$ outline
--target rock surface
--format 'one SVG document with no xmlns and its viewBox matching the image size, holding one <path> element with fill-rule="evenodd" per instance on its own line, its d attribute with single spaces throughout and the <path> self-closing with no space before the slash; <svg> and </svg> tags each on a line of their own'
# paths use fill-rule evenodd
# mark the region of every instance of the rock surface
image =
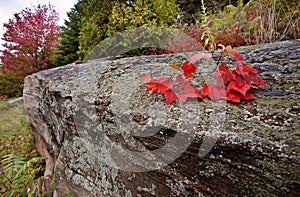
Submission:
<svg viewBox="0 0 300 197">
<path fill-rule="evenodd" d="M 24 105 L 35 137 L 37 150 L 46 160 L 46 168 L 45 175 L 54 175 L 55 196 L 70 194 L 77 196 L 297 196 L 300 192 L 300 120 L 300 40 L 295 40 L 262 45 L 243 47 L 237 49 L 245 58 L 245 62 L 259 70 L 268 87 L 257 91 L 255 100 L 239 103 L 213 102 L 207 99 L 201 102 L 191 101 L 166 105 L 163 96 L 144 91 L 146 86 L 138 77 L 149 72 L 156 76 L 173 72 L 168 65 L 175 60 L 179 62 L 190 57 L 192 53 L 156 56 L 147 56 L 117 59 L 103 59 L 93 60 L 83 64 L 74 64 L 37 73 L 26 78 L 24 92 Z M 196 76 L 195 80 L 200 84 L 210 79 L 205 75 L 215 68 L 214 60 L 207 62 L 202 62 L 199 67 L 201 75 Z"/>
<path fill-rule="evenodd" d="M 20 98 L 17 98 L 7 101 L 8 104 L 14 107 L 16 107 L 22 104 L 23 104 L 23 97 L 18 97 Z"/>
</svg>

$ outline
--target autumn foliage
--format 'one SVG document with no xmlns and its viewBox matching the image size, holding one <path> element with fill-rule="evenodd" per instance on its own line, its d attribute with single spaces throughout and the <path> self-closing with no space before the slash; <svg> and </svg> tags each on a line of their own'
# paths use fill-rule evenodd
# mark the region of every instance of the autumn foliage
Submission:
<svg viewBox="0 0 300 197">
<path fill-rule="evenodd" d="M 4 47 L 7 48 L 0 52 L 2 52 L 1 60 L 6 69 L 22 72 L 21 70 L 27 74 L 47 68 L 51 59 L 50 58 L 53 52 L 54 47 L 58 40 L 60 28 L 57 24 L 58 20 L 58 15 L 54 9 L 50 6 L 43 5 L 39 5 L 33 9 L 27 8 L 19 13 L 14 14 L 14 18 L 10 19 L 8 23 L 4 24 L 6 31 L 3 38 L 5 42 Z"/>
<path fill-rule="evenodd" d="M 201 90 L 194 87 L 189 80 L 194 77 L 193 75 L 199 66 L 194 63 L 201 59 L 205 59 L 208 60 L 212 58 L 212 53 L 202 53 L 195 55 L 187 61 L 185 61 L 180 67 L 175 61 L 170 65 L 173 69 L 180 72 L 175 79 L 167 76 L 162 76 L 156 79 L 148 73 L 141 77 L 141 80 L 148 84 L 146 90 L 165 95 L 166 103 L 170 104 L 177 99 L 183 102 L 186 102 L 188 98 L 194 98 L 203 99 L 207 97 L 215 101 L 221 100 L 221 99 L 233 102 L 240 102 L 241 99 L 248 100 L 254 98 L 253 90 L 258 88 L 258 86 L 266 86 L 262 78 L 258 74 L 259 71 L 243 63 L 243 57 L 234 49 L 231 46 L 223 47 L 223 52 L 234 60 L 237 64 L 236 69 L 232 71 L 224 61 L 217 68 L 215 75 L 216 85 L 205 84 Z"/>
<path fill-rule="evenodd" d="M 14 17 L 4 24 L 5 32 L 2 39 L 6 42 L 3 45 L 4 49 L 0 51 L 2 54 L 0 58 L 4 68 L 0 68 L 0 73 L 8 79 L 12 75 L 14 75 L 14 82 L 21 88 L 25 76 L 44 69 L 51 67 L 51 57 L 54 52 L 55 46 L 58 42 L 60 29 L 57 23 L 59 18 L 57 13 L 50 4 L 48 5 L 39 5 L 36 7 L 30 8 L 26 8 L 19 13 L 14 14 Z"/>
</svg>

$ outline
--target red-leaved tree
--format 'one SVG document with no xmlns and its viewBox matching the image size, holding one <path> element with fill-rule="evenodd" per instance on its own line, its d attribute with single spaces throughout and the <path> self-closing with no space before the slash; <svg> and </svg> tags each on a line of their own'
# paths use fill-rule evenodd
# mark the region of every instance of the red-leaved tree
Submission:
<svg viewBox="0 0 300 197">
<path fill-rule="evenodd" d="M 60 29 L 57 24 L 59 19 L 57 13 L 50 4 L 46 5 L 33 6 L 32 8 L 26 8 L 19 13 L 14 14 L 14 18 L 10 19 L 9 22 L 4 24 L 5 32 L 2 39 L 6 42 L 3 45 L 5 49 L 0 51 L 3 53 L 0 57 L 5 71 L 18 75 L 22 81 L 26 75 L 51 67 L 51 57 L 54 53 L 55 47 L 58 41 Z"/>
</svg>

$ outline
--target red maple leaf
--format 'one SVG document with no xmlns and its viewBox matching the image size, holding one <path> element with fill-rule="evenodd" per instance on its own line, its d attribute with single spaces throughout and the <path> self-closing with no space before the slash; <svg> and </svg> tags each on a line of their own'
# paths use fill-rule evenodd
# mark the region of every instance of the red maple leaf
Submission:
<svg viewBox="0 0 300 197">
<path fill-rule="evenodd" d="M 184 76 L 188 78 L 192 78 L 193 77 L 193 73 L 196 71 L 198 66 L 194 64 L 193 64 L 189 61 L 185 61 L 182 66 L 181 68 L 184 72 Z"/>
<path fill-rule="evenodd" d="M 247 92 L 245 96 L 244 94 L 241 98 L 245 100 L 248 100 L 256 98 L 255 97 L 255 95 L 253 93 Z"/>
<path fill-rule="evenodd" d="M 232 90 L 233 91 L 228 91 L 226 95 L 226 98 L 224 98 L 228 101 L 236 102 L 240 102 L 242 95 L 236 91 Z"/>
<path fill-rule="evenodd" d="M 237 81 L 232 81 L 232 83 L 231 81 L 227 87 L 226 86 L 226 91 L 229 92 L 233 90 L 237 91 L 243 95 L 246 95 L 246 93 L 251 87 L 251 85 L 247 83 L 241 83 Z"/>
<path fill-rule="evenodd" d="M 150 91 L 151 90 L 153 92 L 160 92 L 164 94 L 168 89 L 172 89 L 173 85 L 174 85 L 174 81 L 169 79 L 168 77 L 164 76 L 163 76 L 158 79 L 159 80 L 154 80 L 148 81 L 148 85 L 146 91 Z M 146 80 L 148 80 L 146 75 Z"/>
<path fill-rule="evenodd" d="M 254 94 L 252 93 L 247 92 L 246 95 L 243 95 L 237 91 L 233 90 L 232 90 L 228 92 L 227 92 L 226 96 L 226 100 L 229 101 L 236 102 L 240 102 L 241 99 L 249 100 L 254 98 Z"/>
<path fill-rule="evenodd" d="M 153 92 L 158 92 L 159 90 L 159 83 L 156 81 L 150 81 L 149 80 L 148 85 L 146 89 L 146 91 L 150 91 L 151 90 Z"/>
<path fill-rule="evenodd" d="M 243 57 L 234 49 L 230 46 L 226 46 L 224 50 L 223 51 L 229 56 L 236 59 L 238 61 L 242 61 L 243 59 Z"/>
<path fill-rule="evenodd" d="M 265 87 L 266 87 L 266 85 L 261 77 L 256 74 L 250 72 L 250 73 L 245 74 L 243 78 L 244 78 L 244 81 L 247 82 L 247 83 L 252 85 L 252 87 L 259 86 L 259 85 Z"/>
<path fill-rule="evenodd" d="M 177 94 L 171 89 L 167 89 L 169 90 L 165 91 L 165 94 L 164 92 L 166 100 L 166 104 L 170 104 L 177 99 Z"/>
<path fill-rule="evenodd" d="M 203 58 L 203 59 L 210 60 L 212 57 L 212 53 L 199 53 L 201 54 L 197 54 L 193 56 L 189 59 L 189 62 L 194 63 Z"/>
<path fill-rule="evenodd" d="M 172 80 L 168 77 L 166 76 L 162 76 L 156 80 L 151 80 L 151 75 L 149 74 L 143 75 L 140 79 L 147 82 L 148 85 L 146 91 L 159 92 L 163 94 L 165 94 L 166 102 L 167 104 L 171 104 L 173 101 L 177 99 L 177 95 L 176 94 L 172 89 L 174 85 L 174 80 Z"/>
<path fill-rule="evenodd" d="M 203 99 L 203 96 L 198 89 L 193 86 L 192 85 L 189 80 L 184 80 L 182 75 L 180 74 L 179 74 L 176 79 L 176 83 L 177 81 L 178 83 L 175 89 L 176 89 L 178 99 L 183 102 L 186 102 L 187 98 L 198 98 Z"/>
<path fill-rule="evenodd" d="M 225 85 L 232 80 L 232 76 L 231 72 L 229 68 L 225 62 L 222 62 L 218 68 L 217 73 L 215 74 L 217 82 L 220 86 Z"/>
<path fill-rule="evenodd" d="M 254 68 L 249 66 L 245 64 L 242 64 L 242 68 L 238 67 L 236 67 L 236 72 L 240 74 L 246 73 L 250 73 L 257 74 L 259 71 Z"/>
<path fill-rule="evenodd" d="M 165 76 L 160 77 L 157 81 L 160 85 L 159 86 L 159 91 L 164 94 L 164 93 L 170 89 L 172 89 L 174 85 L 174 80 L 172 80 Z"/>
<path fill-rule="evenodd" d="M 141 80 L 148 83 L 150 80 L 151 82 L 151 75 L 152 74 L 148 73 L 146 74 L 141 77 L 140 76 L 140 80 Z"/>
<path fill-rule="evenodd" d="M 243 66 L 243 74 L 238 67 L 237 67 L 235 71 L 232 72 L 232 76 L 236 79 L 242 77 L 245 82 L 253 86 L 254 85 L 259 85 L 265 87 L 266 87 L 266 85 L 261 77 L 256 73 L 260 72 L 254 68 L 250 67 L 245 64 Z"/>
<path fill-rule="evenodd" d="M 250 72 L 246 78 L 246 80 L 250 83 L 254 85 L 259 85 L 261 86 L 266 87 L 266 84 L 265 84 L 263 79 L 259 76 L 255 74 L 251 73 Z"/>
<path fill-rule="evenodd" d="M 207 84 L 204 84 L 202 91 L 204 95 L 208 96 L 211 100 L 215 101 L 226 98 L 226 92 L 224 88 L 220 86 L 211 86 Z"/>
</svg>

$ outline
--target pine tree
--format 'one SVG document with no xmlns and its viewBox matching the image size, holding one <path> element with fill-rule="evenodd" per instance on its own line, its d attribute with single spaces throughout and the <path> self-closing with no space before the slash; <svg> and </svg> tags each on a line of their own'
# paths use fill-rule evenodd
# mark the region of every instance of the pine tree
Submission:
<svg viewBox="0 0 300 197">
<path fill-rule="evenodd" d="M 94 0 L 90 0 L 88 6 L 85 7 L 84 12 L 84 16 L 81 21 L 81 29 L 79 37 L 79 49 L 78 53 L 80 60 L 83 60 L 84 58 L 96 45 L 107 37 L 106 33 L 108 29 L 109 21 L 109 17 L 111 13 L 111 7 L 112 1 L 108 0 L 104 1 Z"/>
<path fill-rule="evenodd" d="M 65 20 L 64 24 L 65 25 L 60 28 L 62 29 L 61 38 L 58 46 L 58 50 L 55 55 L 54 54 L 53 61 L 55 66 L 60 66 L 68 64 L 76 61 L 80 58 L 79 57 L 77 53 L 79 49 L 79 39 L 81 27 L 82 23 L 81 22 L 84 15 L 84 8 L 89 5 L 89 0 L 79 0 L 77 4 L 76 3 L 72 9 L 67 13 L 68 17 L 68 20 Z"/>
</svg>

